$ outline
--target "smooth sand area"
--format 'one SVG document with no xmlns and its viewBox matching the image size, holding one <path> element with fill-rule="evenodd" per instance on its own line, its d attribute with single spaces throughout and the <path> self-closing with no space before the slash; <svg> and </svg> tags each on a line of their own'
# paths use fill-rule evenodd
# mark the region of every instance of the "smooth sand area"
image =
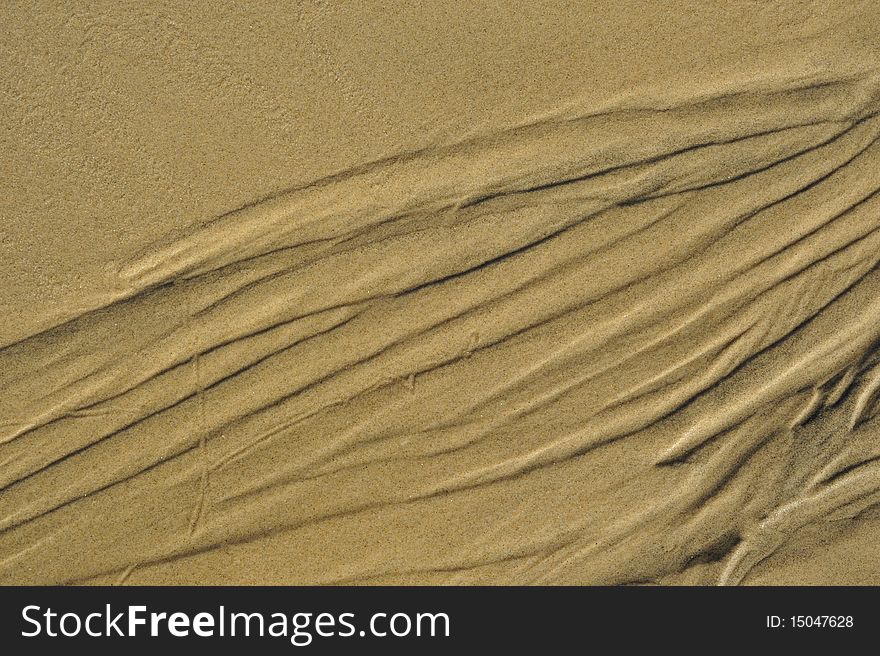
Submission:
<svg viewBox="0 0 880 656">
<path fill-rule="evenodd" d="M 0 583 L 253 584 L 880 584 L 880 3 L 871 1 L 309 2 L 3 4 L 0 8 L 0 527 Z"/>
</svg>

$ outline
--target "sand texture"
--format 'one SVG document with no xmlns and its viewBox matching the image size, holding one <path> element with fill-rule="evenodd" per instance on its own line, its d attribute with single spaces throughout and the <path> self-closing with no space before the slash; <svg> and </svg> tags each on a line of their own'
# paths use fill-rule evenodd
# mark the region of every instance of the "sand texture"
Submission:
<svg viewBox="0 0 880 656">
<path fill-rule="evenodd" d="M 210 3 L 4 4 L 0 11 L 3 190 L 0 238 L 0 583 L 170 584 L 880 584 L 880 2 L 749 2 L 443 3 Z"/>
</svg>

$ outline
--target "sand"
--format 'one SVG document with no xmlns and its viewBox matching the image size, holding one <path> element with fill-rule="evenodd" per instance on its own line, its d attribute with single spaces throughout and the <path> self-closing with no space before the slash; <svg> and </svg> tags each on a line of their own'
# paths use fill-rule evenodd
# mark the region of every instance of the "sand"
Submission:
<svg viewBox="0 0 880 656">
<path fill-rule="evenodd" d="M 474 3 L 445 0 L 434 3 L 88 3 L 2 6 L 0 255 L 0 582 L 8 584 L 880 584 L 880 4 L 873 2 L 604 2 Z"/>
</svg>

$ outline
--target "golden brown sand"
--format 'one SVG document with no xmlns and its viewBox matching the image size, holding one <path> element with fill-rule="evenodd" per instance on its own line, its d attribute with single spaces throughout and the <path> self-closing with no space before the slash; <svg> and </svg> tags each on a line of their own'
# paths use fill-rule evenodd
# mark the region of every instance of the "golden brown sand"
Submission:
<svg viewBox="0 0 880 656">
<path fill-rule="evenodd" d="M 0 582 L 25 583 L 880 584 L 880 3 L 836 2 L 245 3 L 2 5 L 2 188 L 0 246 Z"/>
</svg>

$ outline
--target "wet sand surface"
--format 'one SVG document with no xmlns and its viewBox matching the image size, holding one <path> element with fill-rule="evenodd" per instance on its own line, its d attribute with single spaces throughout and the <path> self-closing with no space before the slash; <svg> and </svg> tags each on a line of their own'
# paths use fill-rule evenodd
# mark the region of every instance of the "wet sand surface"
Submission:
<svg viewBox="0 0 880 656">
<path fill-rule="evenodd" d="M 0 8 L 3 189 L 0 227 L 0 583 L 127 584 L 880 584 L 880 5 L 873 2 L 545 2 L 525 5 L 445 2 L 431 3 L 94 4 Z"/>
</svg>

